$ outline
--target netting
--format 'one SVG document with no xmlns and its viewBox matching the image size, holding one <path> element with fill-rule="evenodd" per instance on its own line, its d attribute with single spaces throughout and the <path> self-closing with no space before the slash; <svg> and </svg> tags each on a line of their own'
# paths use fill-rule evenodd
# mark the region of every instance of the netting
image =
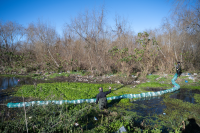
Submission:
<svg viewBox="0 0 200 133">
<path fill-rule="evenodd" d="M 96 102 L 96 99 L 79 99 L 75 100 L 56 100 L 40 101 L 23 102 L 17 103 L 8 103 L 7 106 L 9 108 L 21 107 L 35 105 L 33 104 L 42 105 L 46 105 L 50 103 L 59 104 L 60 104 L 60 105 L 64 103 L 77 104 L 85 102 L 89 103 L 93 103 Z M 176 74 L 178 73 L 176 73 L 171 81 L 174 86 L 173 88 L 161 91 L 155 92 L 151 92 L 136 94 L 124 94 L 124 95 L 108 97 L 107 100 L 112 100 L 126 98 L 138 98 L 151 97 L 163 95 L 163 94 L 175 91 L 179 89 L 180 87 L 181 86 L 174 81 L 176 80 L 178 75 Z"/>
</svg>

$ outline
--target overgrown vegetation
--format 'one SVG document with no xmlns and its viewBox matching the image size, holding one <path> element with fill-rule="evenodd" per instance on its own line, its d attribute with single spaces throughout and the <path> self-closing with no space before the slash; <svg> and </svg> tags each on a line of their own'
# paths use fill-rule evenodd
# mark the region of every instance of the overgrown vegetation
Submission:
<svg viewBox="0 0 200 133">
<path fill-rule="evenodd" d="M 105 92 L 110 85 L 113 88 L 111 93 L 108 95 L 106 96 L 110 97 L 113 96 L 117 96 L 125 94 L 138 94 L 144 92 L 148 92 L 145 89 L 146 86 L 151 87 L 158 87 L 162 86 L 163 87 L 167 85 L 153 84 L 147 83 L 139 85 L 135 88 L 133 89 L 129 86 L 125 86 L 118 84 L 97 84 L 79 83 L 59 82 L 57 83 L 43 83 L 36 85 L 38 86 L 30 85 L 24 85 L 16 92 L 15 96 L 21 96 L 23 95 L 25 97 L 33 97 L 43 99 L 54 97 L 54 100 L 69 100 L 84 99 L 88 99 L 95 98 L 99 91 L 99 87 L 103 87 Z"/>
<path fill-rule="evenodd" d="M 0 127 L 0 131 L 5 132 L 10 132 L 15 131 L 19 132 L 23 132 L 27 131 L 25 122 L 27 119 L 27 127 L 29 132 L 92 132 L 116 132 L 122 125 L 126 128 L 128 132 L 151 132 L 155 133 L 166 132 L 180 132 L 187 127 L 190 122 L 186 119 L 191 118 L 195 118 L 196 122 L 199 123 L 199 116 L 200 116 L 199 112 L 200 106 L 197 104 L 188 103 L 181 100 L 169 98 L 169 94 L 164 95 L 164 104 L 168 107 L 162 111 L 166 114 L 151 115 L 147 116 L 143 116 L 139 113 L 132 111 L 132 109 L 141 108 L 148 108 L 142 104 L 130 103 L 130 99 L 125 99 L 108 101 L 108 105 L 113 105 L 108 109 L 102 111 L 98 109 L 98 105 L 86 103 L 79 104 L 75 105 L 71 104 L 65 104 L 59 105 L 53 104 L 38 106 L 36 105 L 25 108 L 26 112 L 26 117 L 25 117 L 23 108 L 18 108 L 17 114 L 15 109 L 10 109 L 10 112 L 14 111 L 17 115 L 11 119 L 6 119 L 6 112 L 3 110 L 0 115 L 1 119 Z M 97 120 L 94 119 L 95 116 Z M 74 125 L 77 123 L 79 125 Z"/>
<path fill-rule="evenodd" d="M 15 108 L 7 109 L 6 107 L 2 108 L 0 115 L 1 119 L 0 128 L 0 132 L 24 132 L 28 129 L 29 132 L 100 132 L 116 132 L 122 125 L 126 128 L 128 132 L 151 132 L 155 133 L 166 132 L 181 132 L 184 128 L 184 123 L 186 127 L 190 122 L 186 119 L 191 118 L 195 118 L 196 122 L 200 124 L 199 113 L 198 94 L 194 96 L 195 100 L 197 104 L 188 103 L 177 99 L 173 99 L 169 97 L 170 93 L 163 96 L 164 99 L 162 104 L 165 104 L 167 108 L 162 111 L 166 114 L 157 114 L 145 116 L 138 112 L 135 111 L 140 108 L 153 108 L 142 104 L 138 104 L 129 101 L 131 99 L 108 100 L 108 104 L 109 108 L 103 111 L 98 110 L 98 105 L 88 103 L 84 103 L 75 105 L 71 104 L 65 104 L 59 105 L 53 104 L 37 106 L 38 105 L 30 106 L 25 108 Z M 157 88 L 164 87 L 170 88 L 173 86 L 169 84 L 160 83 L 159 79 L 166 81 L 172 77 L 161 77 L 157 75 L 148 75 L 147 78 L 150 82 L 140 84 L 133 88 L 131 84 L 126 86 L 119 84 L 98 84 L 58 82 L 54 83 L 43 83 L 32 85 L 24 85 L 17 89 L 15 96 L 31 97 L 31 99 L 44 100 L 65 100 L 86 99 L 95 98 L 99 91 L 98 88 L 103 87 L 105 92 L 110 85 L 112 88 L 112 92 L 106 97 L 128 94 L 136 94 L 146 92 L 147 87 Z M 80 124 L 77 126 L 74 124 L 76 123 Z M 73 73 L 74 74 L 81 74 L 79 73 Z M 48 76 L 48 73 L 44 74 Z M 11 115 L 8 115 L 8 111 Z M 27 122 L 27 128 L 26 125 L 26 120 Z M 95 116 L 97 120 L 94 119 Z"/>
<path fill-rule="evenodd" d="M 196 21 L 199 15 L 199 1 L 195 0 L 194 8 L 180 8 L 182 3 L 187 7 L 191 5 L 187 0 L 184 2 L 177 2 L 179 3 L 176 10 L 177 13 L 171 18 L 165 18 L 160 29 L 151 30 L 135 35 L 128 27 L 127 22 L 121 20 L 119 16 L 116 17 L 116 23 L 114 27 L 108 29 L 104 19 L 106 18 L 104 8 L 99 11 L 91 13 L 85 12 L 74 18 L 70 22 L 65 25 L 64 33 L 62 38 L 57 34 L 55 28 L 38 20 L 38 22 L 29 24 L 28 27 L 24 27 L 16 22 L 0 22 L 0 69 L 1 73 L 28 73 L 32 71 L 53 71 L 57 72 L 64 71 L 74 71 L 87 70 L 94 74 L 98 75 L 110 73 L 123 73 L 128 76 L 132 73 L 140 72 L 142 76 L 144 76 L 155 71 L 170 73 L 175 71 L 174 66 L 177 61 L 183 62 L 182 65 L 183 71 L 191 70 L 194 71 L 199 71 L 200 65 L 199 59 L 200 54 L 199 53 L 200 49 L 199 45 L 200 41 L 199 34 L 199 22 Z"/>
</svg>

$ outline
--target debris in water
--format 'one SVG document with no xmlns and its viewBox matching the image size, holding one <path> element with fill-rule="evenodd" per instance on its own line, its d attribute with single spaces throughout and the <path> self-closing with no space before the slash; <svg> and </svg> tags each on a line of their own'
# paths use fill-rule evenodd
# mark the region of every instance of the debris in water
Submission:
<svg viewBox="0 0 200 133">
<path fill-rule="evenodd" d="M 75 126 L 78 126 L 80 124 L 76 123 L 75 122 Z"/>
<path fill-rule="evenodd" d="M 118 133 L 127 132 L 124 126 L 123 126 L 116 132 Z"/>
</svg>

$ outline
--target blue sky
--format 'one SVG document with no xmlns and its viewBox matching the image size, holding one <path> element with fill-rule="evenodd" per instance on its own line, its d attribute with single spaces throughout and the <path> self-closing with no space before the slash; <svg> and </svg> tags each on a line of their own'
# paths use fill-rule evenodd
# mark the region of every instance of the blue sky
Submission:
<svg viewBox="0 0 200 133">
<path fill-rule="evenodd" d="M 133 31 L 136 33 L 144 31 L 146 29 L 150 29 L 159 28 L 162 23 L 162 18 L 170 16 L 171 3 L 166 0 L 0 0 L 0 21 L 6 22 L 7 21 L 14 21 L 26 27 L 29 23 L 33 22 L 37 22 L 38 19 L 40 19 L 44 22 L 50 23 L 52 26 L 56 27 L 57 32 L 61 35 L 62 33 L 63 25 L 70 22 L 71 18 L 77 17 L 79 13 L 81 13 L 87 10 L 91 11 L 94 9 L 100 9 L 101 6 L 104 5 L 106 10 L 106 23 L 111 26 L 114 25 L 114 21 L 116 14 L 127 20 Z"/>
</svg>

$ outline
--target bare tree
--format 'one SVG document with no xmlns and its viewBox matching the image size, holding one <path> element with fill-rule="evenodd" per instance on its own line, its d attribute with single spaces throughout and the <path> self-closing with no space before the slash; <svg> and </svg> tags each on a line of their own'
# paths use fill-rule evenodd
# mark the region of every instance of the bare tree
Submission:
<svg viewBox="0 0 200 133">
<path fill-rule="evenodd" d="M 27 31 L 28 38 L 27 38 L 33 45 L 35 49 L 40 56 L 42 56 L 46 55 L 47 51 L 49 53 L 50 57 L 54 63 L 55 63 L 58 68 L 59 66 L 59 65 L 56 60 L 53 56 L 50 49 L 50 46 L 53 46 L 56 42 L 58 37 L 56 32 L 54 28 L 50 25 L 44 23 L 39 20 L 38 20 L 37 24 L 29 24 L 29 28 L 28 26 Z M 37 57 L 40 58 L 42 57 Z"/>
<path fill-rule="evenodd" d="M 16 51 L 17 46 L 19 46 L 19 41 L 21 41 L 24 35 L 24 28 L 19 24 L 15 22 L 7 21 L 9 22 L 4 23 L 4 25 L 1 21 L 0 24 L 0 36 L 1 44 L 0 46 L 3 47 L 4 47 L 4 51 L 5 54 L 1 56 L 5 59 L 6 62 L 10 64 L 12 60 L 12 56 Z M 3 54 L 3 51 L 1 51 L 2 52 Z"/>
</svg>

